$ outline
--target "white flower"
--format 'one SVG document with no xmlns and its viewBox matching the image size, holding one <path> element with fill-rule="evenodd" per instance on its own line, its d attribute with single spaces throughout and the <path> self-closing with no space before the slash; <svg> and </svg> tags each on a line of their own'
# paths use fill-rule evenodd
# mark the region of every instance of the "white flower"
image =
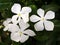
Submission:
<svg viewBox="0 0 60 45">
<path fill-rule="evenodd" d="M 9 29 L 13 31 L 16 30 L 15 32 L 11 33 L 11 40 L 18 42 L 24 43 L 27 39 L 28 41 L 29 36 L 35 36 L 35 34 L 32 30 L 28 29 L 25 29 L 29 27 L 29 24 L 27 23 L 25 23 L 21 20 L 19 24 L 20 28 L 19 29 L 18 25 L 13 27 L 14 28 L 11 28 Z M 15 24 L 14 23 L 14 25 L 15 25 Z"/>
<path fill-rule="evenodd" d="M 33 15 L 30 17 L 30 20 L 33 22 L 37 22 L 34 26 L 36 30 L 36 31 L 40 31 L 44 30 L 44 26 L 47 31 L 52 31 L 54 28 L 54 23 L 50 21 L 47 20 L 54 19 L 55 17 L 55 13 L 52 11 L 48 11 L 44 16 L 44 10 L 43 9 L 39 9 L 38 8 L 37 13 L 39 16 Z"/>
<path fill-rule="evenodd" d="M 31 12 L 31 8 L 29 7 L 23 7 L 21 10 L 21 5 L 20 4 L 16 4 L 16 3 L 12 6 L 11 10 L 12 12 L 16 14 L 17 15 L 13 15 L 12 20 L 13 23 L 17 24 L 21 19 L 22 18 L 23 19 L 25 23 L 29 21 L 29 13 Z"/>
<path fill-rule="evenodd" d="M 7 18 L 3 23 L 3 25 L 6 27 L 2 30 L 7 31 L 10 25 L 11 19 L 12 18 Z"/>
<path fill-rule="evenodd" d="M 12 23 L 11 22 L 11 18 L 7 18 L 3 23 L 3 25 L 6 27 L 2 30 L 6 31 L 15 32 L 19 30 L 17 30 L 18 26 L 16 24 Z M 15 28 L 14 29 L 13 31 L 13 26 L 14 27 L 17 27 Z M 11 30 L 10 31 L 10 29 L 11 29 Z"/>
</svg>

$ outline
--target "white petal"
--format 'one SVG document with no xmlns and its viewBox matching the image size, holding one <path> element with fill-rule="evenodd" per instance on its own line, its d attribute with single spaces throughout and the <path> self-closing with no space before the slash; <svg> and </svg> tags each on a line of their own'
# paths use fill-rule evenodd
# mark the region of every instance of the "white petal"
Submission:
<svg viewBox="0 0 60 45">
<path fill-rule="evenodd" d="M 40 17 L 44 17 L 44 10 L 43 9 L 39 9 L 38 8 L 37 13 Z"/>
<path fill-rule="evenodd" d="M 29 15 L 30 14 L 26 13 L 21 15 L 24 22 L 27 23 L 29 20 Z"/>
<path fill-rule="evenodd" d="M 11 10 L 12 12 L 17 14 L 20 13 L 21 7 L 21 5 L 16 3 L 12 6 Z"/>
<path fill-rule="evenodd" d="M 55 17 L 55 13 L 52 11 L 48 11 L 45 16 L 46 19 L 54 19 Z"/>
<path fill-rule="evenodd" d="M 26 24 L 22 19 L 19 23 L 21 30 L 24 30 L 30 26 L 27 22 Z"/>
<path fill-rule="evenodd" d="M 22 36 L 21 34 L 20 41 L 22 43 L 23 43 L 28 40 L 29 36 L 23 34 Z"/>
<path fill-rule="evenodd" d="M 6 26 L 11 22 L 11 18 L 7 18 L 3 23 L 4 26 Z"/>
<path fill-rule="evenodd" d="M 18 25 L 14 24 L 10 24 L 9 26 L 9 30 L 7 30 L 11 32 L 15 32 L 19 31 L 19 29 Z"/>
<path fill-rule="evenodd" d="M 30 36 L 35 36 L 36 35 L 32 30 L 28 29 L 24 31 L 24 34 L 26 34 Z"/>
<path fill-rule="evenodd" d="M 22 10 L 23 13 L 29 13 L 33 10 L 29 7 L 23 7 Z"/>
<path fill-rule="evenodd" d="M 7 31 L 8 30 L 8 26 L 7 26 L 2 30 Z"/>
<path fill-rule="evenodd" d="M 54 23 L 50 21 L 46 21 L 44 22 L 45 28 L 47 31 L 53 31 L 54 27 Z"/>
<path fill-rule="evenodd" d="M 18 24 L 21 20 L 21 16 L 19 16 L 17 20 L 17 22 Z"/>
<path fill-rule="evenodd" d="M 40 18 L 38 16 L 34 15 L 33 14 L 30 18 L 31 23 L 32 22 L 36 22 L 40 20 Z"/>
<path fill-rule="evenodd" d="M 20 38 L 20 37 L 19 33 L 11 33 L 11 40 L 18 42 L 19 42 Z"/>
<path fill-rule="evenodd" d="M 6 25 L 8 26 L 4 26 L 6 27 L 2 30 L 7 31 L 8 30 L 9 32 L 9 29 L 10 25 L 13 25 L 11 24 Z"/>
<path fill-rule="evenodd" d="M 41 22 L 36 23 L 34 26 L 37 32 L 38 31 L 42 31 L 44 29 L 43 22 L 44 21 L 39 21 Z"/>
<path fill-rule="evenodd" d="M 17 24 L 20 17 L 17 16 L 19 15 L 13 15 L 12 18 L 12 22 L 15 24 Z M 17 21 L 17 19 L 18 19 L 18 20 Z"/>
</svg>

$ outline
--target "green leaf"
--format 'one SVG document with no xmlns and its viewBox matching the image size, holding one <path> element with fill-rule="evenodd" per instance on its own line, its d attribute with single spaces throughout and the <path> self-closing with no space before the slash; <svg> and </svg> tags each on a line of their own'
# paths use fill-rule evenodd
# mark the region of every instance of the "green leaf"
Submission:
<svg viewBox="0 0 60 45">
<path fill-rule="evenodd" d="M 37 33 L 36 37 L 34 37 L 36 40 L 41 41 L 47 41 L 52 34 L 52 32 L 48 32 L 45 30 L 43 31 L 37 32 Z"/>
<path fill-rule="evenodd" d="M 1 42 L 0 45 L 8 45 L 5 43 Z"/>
<path fill-rule="evenodd" d="M 12 40 L 12 45 L 21 45 L 21 43 L 19 42 L 13 42 Z"/>
<path fill-rule="evenodd" d="M 12 2 L 14 0 L 0 0 L 0 3 L 8 2 Z"/>
<path fill-rule="evenodd" d="M 46 10 L 44 11 L 49 11 L 50 10 L 55 11 L 59 10 L 60 6 L 59 6 L 55 4 L 51 4 L 47 5 L 43 5 L 42 8 Z"/>
<path fill-rule="evenodd" d="M 37 10 L 37 6 L 33 4 L 34 5 L 29 5 L 30 8 L 31 6 L 32 12 L 30 13 L 35 14 L 36 14 Z"/>
<path fill-rule="evenodd" d="M 13 16 L 10 10 L 5 10 L 1 12 L 2 17 L 6 19 L 12 17 Z"/>
<path fill-rule="evenodd" d="M 12 2 L 8 3 L 10 2 L 6 3 L 0 3 L 0 13 L 1 11 L 1 10 L 10 9 L 13 3 Z"/>
</svg>

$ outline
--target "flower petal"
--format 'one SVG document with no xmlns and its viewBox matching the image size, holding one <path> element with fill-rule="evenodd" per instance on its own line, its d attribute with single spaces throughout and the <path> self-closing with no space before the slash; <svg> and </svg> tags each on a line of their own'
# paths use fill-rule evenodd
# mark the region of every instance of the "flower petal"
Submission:
<svg viewBox="0 0 60 45">
<path fill-rule="evenodd" d="M 44 10 L 40 8 L 40 9 L 37 10 L 37 14 L 41 17 L 44 17 Z"/>
<path fill-rule="evenodd" d="M 40 20 L 40 18 L 38 16 L 34 15 L 33 14 L 30 18 L 31 23 L 32 22 L 36 22 Z"/>
<path fill-rule="evenodd" d="M 22 19 L 19 23 L 21 30 L 24 30 L 30 26 L 27 22 L 26 24 Z"/>
<path fill-rule="evenodd" d="M 44 29 L 43 22 L 44 21 L 39 21 L 41 22 L 36 23 L 34 26 L 37 32 L 38 31 L 42 31 Z"/>
<path fill-rule="evenodd" d="M 2 30 L 7 31 L 8 30 L 8 26 L 7 26 Z"/>
<path fill-rule="evenodd" d="M 9 25 L 5 26 L 6 27 L 2 30 L 7 31 L 8 30 L 9 32 L 9 26 L 10 28 L 12 24 L 7 24 Z"/>
<path fill-rule="evenodd" d="M 53 31 L 54 27 L 54 23 L 50 21 L 46 21 L 44 22 L 45 28 L 47 31 Z"/>
<path fill-rule="evenodd" d="M 17 24 L 19 19 L 18 15 L 13 15 L 12 18 L 12 22 L 15 24 Z M 18 19 L 18 20 L 17 21 L 17 19 Z"/>
<path fill-rule="evenodd" d="M 29 36 L 27 35 L 23 35 L 25 34 L 21 35 L 20 40 L 21 43 L 24 43 L 27 39 L 28 41 Z"/>
<path fill-rule="evenodd" d="M 16 3 L 12 6 L 11 10 L 12 12 L 17 14 L 20 13 L 21 7 L 21 5 Z"/>
<path fill-rule="evenodd" d="M 48 11 L 45 16 L 46 19 L 54 19 L 55 17 L 55 13 L 52 11 Z"/>
<path fill-rule="evenodd" d="M 23 7 L 22 10 L 23 13 L 29 13 L 33 10 L 29 7 Z"/>
<path fill-rule="evenodd" d="M 29 20 L 29 15 L 30 14 L 26 13 L 21 15 L 24 22 L 27 23 Z"/>
<path fill-rule="evenodd" d="M 11 22 L 11 18 L 7 18 L 3 23 L 4 26 L 6 26 Z"/>
<path fill-rule="evenodd" d="M 20 38 L 20 37 L 19 33 L 11 33 L 11 40 L 18 42 L 19 42 Z"/>
<path fill-rule="evenodd" d="M 12 32 L 16 32 L 20 30 L 18 26 L 19 25 L 14 24 L 10 24 L 9 26 L 9 30 L 8 31 Z"/>
<path fill-rule="evenodd" d="M 36 35 L 32 30 L 28 29 L 24 31 L 24 34 L 26 34 L 30 36 L 35 36 Z"/>
</svg>

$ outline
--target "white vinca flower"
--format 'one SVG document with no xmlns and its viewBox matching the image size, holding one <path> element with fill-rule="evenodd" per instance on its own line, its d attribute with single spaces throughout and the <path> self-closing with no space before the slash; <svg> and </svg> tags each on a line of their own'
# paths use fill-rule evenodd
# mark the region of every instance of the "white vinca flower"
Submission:
<svg viewBox="0 0 60 45">
<path fill-rule="evenodd" d="M 32 30 L 29 29 L 27 29 L 29 27 L 29 24 L 28 23 L 25 23 L 22 20 L 20 21 L 19 26 L 14 24 L 12 25 L 13 27 L 10 28 L 10 30 L 12 30 L 13 33 L 11 33 L 11 40 L 16 41 L 16 42 L 21 42 L 21 43 L 24 43 L 25 41 L 28 40 L 29 36 L 34 36 L 37 35 Z M 14 25 L 14 26 L 13 25 Z"/>
<path fill-rule="evenodd" d="M 7 31 L 8 30 L 10 25 L 11 25 L 10 22 L 11 22 L 11 18 L 7 18 L 3 23 L 3 25 L 6 27 L 2 30 Z"/>
<path fill-rule="evenodd" d="M 44 10 L 43 9 L 39 9 L 38 8 L 37 13 L 39 16 L 35 15 L 32 15 L 30 18 L 31 22 L 37 22 L 34 26 L 36 30 L 36 31 L 40 31 L 44 30 L 44 26 L 46 30 L 49 31 L 53 31 L 54 27 L 54 23 L 50 21 L 47 20 L 54 19 L 55 17 L 55 13 L 52 11 L 48 11 L 44 16 Z"/>
<path fill-rule="evenodd" d="M 5 31 L 16 32 L 18 27 L 16 24 L 12 23 L 11 18 L 7 18 L 3 23 L 3 24 L 5 27 L 3 30 Z M 14 27 L 16 26 L 17 27 L 13 29 L 15 30 L 12 30 L 13 28 Z"/>
<path fill-rule="evenodd" d="M 16 24 L 17 23 L 22 19 L 23 19 L 25 23 L 29 21 L 29 13 L 31 12 L 31 8 L 29 7 L 23 7 L 21 10 L 21 5 L 16 3 L 12 6 L 11 10 L 12 12 L 16 14 L 17 15 L 13 15 L 12 20 L 12 22 Z"/>
</svg>

